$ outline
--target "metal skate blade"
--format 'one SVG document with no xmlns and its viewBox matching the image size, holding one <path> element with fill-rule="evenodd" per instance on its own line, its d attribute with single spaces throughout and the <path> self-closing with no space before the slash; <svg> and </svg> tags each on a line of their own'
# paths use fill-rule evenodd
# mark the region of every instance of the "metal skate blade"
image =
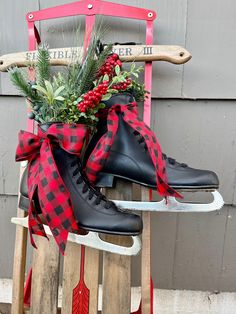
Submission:
<svg viewBox="0 0 236 314">
<path fill-rule="evenodd" d="M 122 246 L 111 243 L 105 241 L 100 238 L 99 233 L 90 231 L 88 234 L 84 235 L 80 235 L 73 233 L 69 233 L 68 237 L 68 241 L 87 246 L 92 248 L 109 252 L 117 254 L 130 256 L 137 255 L 141 250 L 141 240 L 139 236 L 134 236 L 130 237 L 132 240 L 133 244 L 129 247 Z M 12 223 L 28 228 L 28 217 L 23 218 L 13 217 L 11 220 Z M 45 233 L 50 236 L 52 236 L 50 229 L 47 225 L 44 225 Z"/>
<path fill-rule="evenodd" d="M 158 202 L 126 201 L 112 200 L 118 206 L 125 209 L 143 211 L 166 212 L 207 212 L 219 210 L 223 207 L 224 203 L 223 199 L 221 195 L 218 191 L 210 191 L 213 196 L 213 202 L 204 204 L 202 203 L 183 203 L 178 201 L 173 197 L 167 197 L 167 200 L 164 199 Z"/>
</svg>

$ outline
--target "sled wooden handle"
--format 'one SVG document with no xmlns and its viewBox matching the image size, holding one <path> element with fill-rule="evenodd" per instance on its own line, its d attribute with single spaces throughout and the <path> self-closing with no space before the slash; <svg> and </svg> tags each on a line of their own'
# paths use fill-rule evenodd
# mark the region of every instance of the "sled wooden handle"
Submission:
<svg viewBox="0 0 236 314">
<path fill-rule="evenodd" d="M 185 63 L 191 59 L 191 55 L 186 49 L 179 46 L 165 45 L 114 45 L 113 48 L 113 52 L 118 54 L 121 60 L 125 62 L 131 62 L 135 61 L 139 62 L 152 61 L 166 61 L 175 64 L 181 64 Z M 4 72 L 11 67 L 15 66 L 22 67 L 26 67 L 33 64 L 37 63 L 37 51 L 29 51 L 27 52 L 22 52 L 4 55 L 0 57 L 0 71 Z M 79 47 L 75 48 L 63 48 L 51 49 L 49 50 L 50 56 L 50 63 L 55 66 L 61 66 L 68 65 L 76 61 L 81 60 L 82 50 L 83 48 Z"/>
</svg>

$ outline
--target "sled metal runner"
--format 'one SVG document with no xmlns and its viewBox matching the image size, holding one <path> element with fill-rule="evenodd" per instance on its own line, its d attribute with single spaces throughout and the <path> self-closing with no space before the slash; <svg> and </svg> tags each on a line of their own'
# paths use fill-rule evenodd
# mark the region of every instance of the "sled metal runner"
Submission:
<svg viewBox="0 0 236 314">
<path fill-rule="evenodd" d="M 158 202 L 154 202 L 128 201 L 121 201 L 113 200 L 117 206 L 119 206 L 122 208 L 132 210 L 142 211 L 165 212 L 207 212 L 219 210 L 223 207 L 224 203 L 223 199 L 221 195 L 218 191 L 212 191 L 211 193 L 214 199 L 211 203 L 203 203 L 205 204 L 197 203 L 184 203 L 177 201 L 175 197 L 169 197 Z"/>
<path fill-rule="evenodd" d="M 85 235 L 81 235 L 73 233 L 69 233 L 68 237 L 68 241 L 71 242 L 83 245 L 100 250 L 117 254 L 131 256 L 136 255 L 140 252 L 141 248 L 141 241 L 139 236 L 132 236 L 133 244 L 129 247 L 125 247 L 114 244 L 104 241 L 100 238 L 99 233 L 90 231 L 89 233 Z M 11 220 L 12 223 L 28 228 L 28 217 L 23 218 L 13 217 Z M 52 236 L 52 234 L 48 226 L 44 225 L 44 228 L 47 235 Z"/>
</svg>

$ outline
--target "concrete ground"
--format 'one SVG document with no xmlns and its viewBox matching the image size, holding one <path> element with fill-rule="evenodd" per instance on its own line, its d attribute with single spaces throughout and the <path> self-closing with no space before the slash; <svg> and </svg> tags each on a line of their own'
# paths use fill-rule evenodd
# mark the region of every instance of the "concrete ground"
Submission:
<svg viewBox="0 0 236 314">
<path fill-rule="evenodd" d="M 201 291 L 173 290 L 155 289 L 154 294 L 154 314 L 236 314 L 236 293 L 232 292 L 219 292 Z M 9 279 L 0 279 L 0 314 L 10 314 L 11 293 L 12 285 L 12 281 Z M 138 307 L 140 299 L 140 288 L 132 288 L 132 311 L 136 310 Z M 99 310 L 101 310 L 101 304 L 102 292 L 100 288 L 99 299 Z M 61 303 L 61 288 L 59 294 L 59 307 Z"/>
</svg>

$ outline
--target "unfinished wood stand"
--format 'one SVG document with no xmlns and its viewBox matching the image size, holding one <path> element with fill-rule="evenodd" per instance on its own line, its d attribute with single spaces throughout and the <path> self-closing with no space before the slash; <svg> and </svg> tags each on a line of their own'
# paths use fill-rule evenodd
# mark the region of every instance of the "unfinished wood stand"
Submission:
<svg viewBox="0 0 236 314">
<path fill-rule="evenodd" d="M 103 286 L 102 313 L 107 314 L 130 314 L 131 292 L 131 258 L 110 253 L 104 252 L 102 258 L 102 264 L 99 268 L 99 256 L 102 252 L 89 248 L 85 248 L 85 282 L 90 291 L 89 314 L 97 314 L 98 309 L 99 272 L 102 265 L 102 282 Z M 97 0 L 87 0 L 29 13 L 27 17 L 29 36 L 29 50 L 36 50 L 36 43 L 41 42 L 34 22 L 43 20 L 75 15 L 86 15 L 86 25 L 85 48 L 89 43 L 91 31 L 94 25 L 95 15 L 99 14 L 124 18 L 142 20 L 146 22 L 146 45 L 152 45 L 153 37 L 153 25 L 156 15 L 154 11 Z M 54 239 L 47 240 L 37 236 L 38 250 L 33 250 L 31 299 L 30 314 L 53 314 L 58 312 L 58 294 L 60 255 Z M 62 300 L 61 314 L 72 314 L 72 301 L 73 291 L 78 283 L 80 276 L 81 245 L 68 242 L 63 263 Z M 20 314 L 25 312 L 23 300 L 25 273 L 25 264 L 27 244 L 27 229 L 17 225 L 16 234 L 13 279 L 13 289 L 12 314 Z M 142 238 L 143 245 L 142 254 L 141 279 L 142 291 L 142 305 L 136 313 L 149 314 L 153 311 L 150 299 L 151 289 L 151 270 L 150 266 L 151 258 L 150 237 L 151 233 L 150 222 L 150 213 L 146 212 L 143 215 L 144 228 Z M 119 181 L 116 190 L 107 190 L 106 193 L 109 198 L 116 199 L 132 200 L 132 184 Z M 150 49 L 148 53 L 144 53 L 145 69 L 145 79 L 146 89 L 151 91 L 152 81 L 152 65 L 150 57 Z M 162 57 L 155 60 L 164 60 L 174 63 L 183 63 L 187 60 L 179 52 L 177 56 L 170 55 L 171 47 L 161 49 Z M 144 122 L 150 126 L 151 94 L 144 104 Z M 107 237 L 106 239 L 122 245 L 127 245 L 130 240 L 125 237 Z M 149 201 L 149 190 L 141 187 L 141 200 Z M 28 121 L 28 130 L 33 132 L 33 124 Z M 17 215 L 23 217 L 24 211 L 18 210 Z"/>
</svg>

